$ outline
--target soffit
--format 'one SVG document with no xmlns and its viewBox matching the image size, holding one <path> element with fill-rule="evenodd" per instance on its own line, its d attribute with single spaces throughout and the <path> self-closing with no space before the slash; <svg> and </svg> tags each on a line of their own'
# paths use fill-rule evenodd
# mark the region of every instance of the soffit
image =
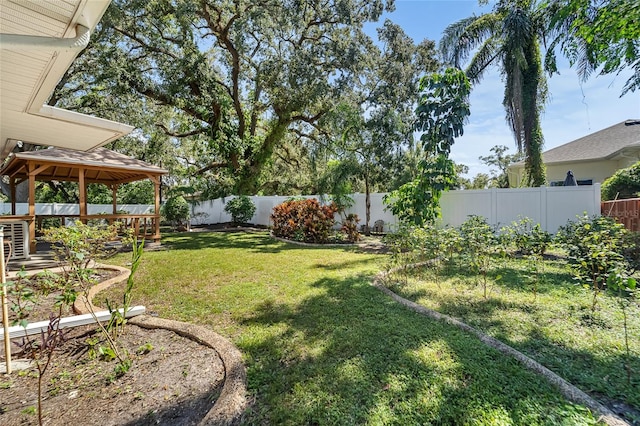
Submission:
<svg viewBox="0 0 640 426">
<path fill-rule="evenodd" d="M 0 47 L 0 160 L 5 158 L 18 141 L 47 146 L 48 145 L 86 150 L 101 146 L 130 132 L 133 127 L 81 114 L 73 113 L 45 105 L 55 87 L 78 54 L 80 49 L 35 48 L 5 44 Z M 0 0 L 0 33 L 4 35 L 34 36 L 52 39 L 72 39 L 78 35 L 79 28 L 84 27 L 92 31 L 99 21 L 111 0 Z"/>
</svg>

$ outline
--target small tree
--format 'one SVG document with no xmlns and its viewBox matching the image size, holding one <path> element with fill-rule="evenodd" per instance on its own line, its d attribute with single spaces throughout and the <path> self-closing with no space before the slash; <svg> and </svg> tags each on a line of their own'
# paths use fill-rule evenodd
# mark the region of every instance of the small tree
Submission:
<svg viewBox="0 0 640 426">
<path fill-rule="evenodd" d="M 232 221 L 237 224 L 244 223 L 248 222 L 253 216 L 256 210 L 255 204 L 253 202 L 249 197 L 245 195 L 241 195 L 233 198 L 227 202 L 224 208 L 224 211 L 232 216 Z"/>
<path fill-rule="evenodd" d="M 508 241 L 514 244 L 517 250 L 524 255 L 532 255 L 543 256 L 551 242 L 551 235 L 542 229 L 539 223 L 534 225 L 533 220 L 527 217 L 521 218 L 517 221 L 515 221 L 509 226 L 504 227 L 501 231 L 506 235 Z"/>
<path fill-rule="evenodd" d="M 484 217 L 475 215 L 471 215 L 459 228 L 460 236 L 464 242 L 462 254 L 465 256 L 470 265 L 482 276 L 483 282 L 483 297 L 487 299 L 487 279 L 491 266 L 492 261 L 491 256 L 495 252 L 497 239 L 494 230 Z"/>
<path fill-rule="evenodd" d="M 432 223 L 439 215 L 439 202 L 442 192 L 454 186 L 456 181 L 455 165 L 449 156 L 455 138 L 463 135 L 463 124 L 470 113 L 469 104 L 470 83 L 462 71 L 450 68 L 443 74 L 433 74 L 422 79 L 420 83 L 420 97 L 416 111 L 417 116 L 415 129 L 422 132 L 421 141 L 426 157 L 419 163 L 420 171 L 417 179 L 402 186 L 384 199 L 389 206 L 392 212 L 403 220 L 420 226 L 426 223 Z"/>
<path fill-rule="evenodd" d="M 494 168 L 491 169 L 491 179 L 490 186 L 500 188 L 509 188 L 508 171 L 508 167 L 512 164 L 524 160 L 524 154 L 521 152 L 511 155 L 505 153 L 510 149 L 503 145 L 496 145 L 489 150 L 494 154 L 486 156 L 480 156 L 479 158 L 484 164 L 488 166 L 497 168 L 497 172 Z"/>
<path fill-rule="evenodd" d="M 89 288 L 95 284 L 93 272 L 90 268 L 95 261 L 112 253 L 108 243 L 116 237 L 116 225 L 105 228 L 90 226 L 78 221 L 71 227 L 52 228 L 45 231 L 44 240 L 51 243 L 56 255 L 56 260 L 63 266 L 59 276 L 52 273 L 59 294 L 55 298 L 54 310 L 50 314 L 50 320 L 46 331 L 42 331 L 38 339 L 26 336 L 22 345 L 24 352 L 33 356 L 38 373 L 38 424 L 43 425 L 43 396 L 46 384 L 43 380 L 45 374 L 51 365 L 56 352 L 65 340 L 65 333 L 60 327 L 60 321 L 66 309 L 73 305 L 79 294 L 83 297 L 86 305 L 90 307 L 88 300 Z M 119 352 L 115 342 L 95 316 L 94 312 L 90 309 L 92 316 L 108 341 L 111 348 L 118 358 L 119 362 L 117 367 L 124 373 L 130 366 L 131 360 Z M 24 312 L 18 312 L 18 318 L 24 319 Z M 25 309 L 23 304 L 19 309 Z M 129 294 L 132 288 L 128 288 Z M 23 293 L 22 297 L 28 296 Z"/>
</svg>

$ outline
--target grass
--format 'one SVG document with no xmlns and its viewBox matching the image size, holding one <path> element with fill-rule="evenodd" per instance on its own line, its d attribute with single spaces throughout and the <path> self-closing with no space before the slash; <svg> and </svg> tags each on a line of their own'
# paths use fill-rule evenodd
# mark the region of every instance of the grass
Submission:
<svg viewBox="0 0 640 426">
<path fill-rule="evenodd" d="M 163 317 L 203 324 L 232 340 L 242 351 L 247 368 L 248 384 L 253 403 L 244 418 L 244 424 L 322 425 L 347 424 L 465 424 L 580 425 L 597 423 L 584 407 L 569 403 L 543 379 L 523 368 L 515 361 L 484 345 L 475 338 L 443 323 L 436 322 L 403 308 L 370 285 L 371 278 L 388 262 L 386 256 L 360 253 L 347 248 L 317 248 L 301 247 L 273 241 L 266 233 L 193 233 L 167 235 L 162 242 L 170 250 L 145 253 L 135 281 L 134 304 L 143 304 Z M 127 256 L 121 255 L 114 262 L 126 263 Z"/>
<path fill-rule="evenodd" d="M 640 413 L 640 309 L 637 302 L 630 304 L 627 314 L 631 357 L 627 357 L 624 345 L 623 320 L 618 298 L 605 293 L 599 294 L 597 309 L 592 312 L 591 305 L 593 292 L 573 279 L 569 265 L 564 259 L 547 260 L 534 292 L 535 279 L 531 272 L 531 266 L 526 259 L 511 258 L 504 260 L 495 259 L 495 267 L 489 275 L 490 292 L 487 298 L 483 298 L 481 280 L 465 267 L 442 268 L 437 275 L 432 267 L 411 271 L 409 276 L 397 275 L 390 285 L 396 292 L 424 306 L 458 318 L 506 343 L 533 358 L 572 383 L 604 402 L 608 400 L 622 401 Z"/>
</svg>

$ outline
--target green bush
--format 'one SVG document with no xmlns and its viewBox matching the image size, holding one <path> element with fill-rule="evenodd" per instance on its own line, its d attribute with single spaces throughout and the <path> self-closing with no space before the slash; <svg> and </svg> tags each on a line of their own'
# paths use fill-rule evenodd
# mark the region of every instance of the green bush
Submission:
<svg viewBox="0 0 640 426">
<path fill-rule="evenodd" d="M 224 211 L 231 215 L 233 223 L 245 223 L 249 221 L 253 216 L 255 212 L 256 208 L 254 204 L 248 196 L 242 195 L 233 198 L 227 202 L 224 208 Z"/>
<path fill-rule="evenodd" d="M 315 199 L 306 199 L 304 200 L 293 200 L 287 201 L 275 207 L 271 216 L 272 224 L 272 232 L 276 236 L 293 240 L 317 243 L 324 243 L 328 241 L 332 229 L 335 223 L 334 215 L 337 211 L 336 204 L 322 205 Z"/>
<path fill-rule="evenodd" d="M 640 161 L 632 166 L 624 169 L 619 170 L 612 176 L 604 181 L 601 188 L 601 194 L 603 201 L 612 200 L 616 198 L 620 199 L 633 198 L 637 197 L 640 190 Z"/>
<path fill-rule="evenodd" d="M 95 260 L 105 258 L 113 254 L 114 250 L 108 243 L 117 239 L 117 227 L 113 225 L 106 227 L 101 227 L 84 224 L 78 220 L 71 226 L 66 226 L 53 228 L 49 228 L 44 231 L 44 241 L 51 243 L 57 260 L 71 270 L 86 270 Z"/>
<path fill-rule="evenodd" d="M 462 255 L 464 260 L 482 277 L 483 291 L 483 296 L 487 299 L 488 282 L 487 278 L 492 266 L 492 255 L 497 252 L 499 240 L 492 226 L 488 223 L 486 218 L 476 215 L 470 215 L 466 221 L 459 226 L 459 234 L 463 243 L 462 248 Z"/>
<path fill-rule="evenodd" d="M 521 218 L 520 220 L 512 222 L 510 226 L 505 227 L 501 230 L 506 237 L 508 242 L 513 243 L 520 254 L 529 255 L 533 254 L 541 256 L 545 253 L 551 241 L 551 235 L 542 229 L 540 224 L 533 225 L 533 221 L 529 218 Z"/>
<path fill-rule="evenodd" d="M 593 293 L 592 309 L 595 310 L 598 294 L 605 288 L 609 277 L 619 274 L 627 268 L 624 258 L 625 239 L 628 232 L 623 225 L 608 217 L 602 216 L 596 216 L 590 217 L 585 213 L 574 222 L 570 222 L 565 226 L 561 227 L 556 235 L 556 240 L 568 253 L 573 265 L 573 270 L 576 278 L 592 289 Z"/>
<path fill-rule="evenodd" d="M 628 232 L 624 238 L 623 247 L 623 251 L 622 253 L 625 260 L 630 273 L 634 274 L 640 270 L 640 232 Z"/>
<path fill-rule="evenodd" d="M 165 219 L 173 224 L 178 226 L 186 224 L 190 217 L 190 207 L 187 201 L 181 196 L 173 196 L 168 199 L 165 203 L 162 209 L 162 213 Z"/>
</svg>

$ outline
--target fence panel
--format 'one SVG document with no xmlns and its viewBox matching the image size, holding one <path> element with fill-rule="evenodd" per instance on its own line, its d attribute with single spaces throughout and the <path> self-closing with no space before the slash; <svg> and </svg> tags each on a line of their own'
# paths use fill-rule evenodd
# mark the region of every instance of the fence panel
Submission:
<svg viewBox="0 0 640 426">
<path fill-rule="evenodd" d="M 600 184 L 590 186 L 523 188 L 455 191 L 445 192 L 441 199 L 442 225 L 458 226 L 466 220 L 469 215 L 478 215 L 486 217 L 490 224 L 500 227 L 507 225 L 521 217 L 529 217 L 549 232 L 555 233 L 560 226 L 584 213 L 591 215 L 600 214 Z M 223 211 L 225 203 L 233 197 L 202 202 L 193 207 L 194 218 L 192 224 L 209 224 L 231 222 L 231 217 Z M 370 194 L 370 227 L 378 220 L 383 220 L 385 224 L 384 231 L 393 231 L 397 226 L 398 220 L 384 205 L 383 200 L 385 193 Z M 287 200 L 289 196 L 255 196 L 251 199 L 257 207 L 251 222 L 256 224 L 270 226 L 270 215 L 273 207 Z M 365 224 L 366 206 L 365 194 L 357 193 L 352 195 L 355 204 L 345 212 L 354 213 L 361 219 L 360 224 Z M 319 198 L 316 194 L 304 198 Z"/>
<path fill-rule="evenodd" d="M 480 215 L 486 217 L 491 225 L 505 226 L 521 217 L 529 217 L 549 232 L 555 233 L 560 226 L 585 212 L 590 215 L 600 214 L 600 184 L 591 186 L 523 188 L 455 191 L 444 192 L 441 199 L 442 225 L 458 226 L 466 220 L 469 215 Z M 233 196 L 196 203 L 192 207 L 192 225 L 201 225 L 231 222 L 231 216 L 224 211 L 224 206 Z M 384 205 L 383 199 L 386 194 L 373 192 L 370 196 L 370 227 L 378 220 L 385 221 L 384 231 L 394 231 L 399 221 Z M 289 196 L 251 196 L 257 210 L 250 222 L 256 224 L 269 226 L 271 213 L 274 207 L 290 198 Z M 79 215 L 79 209 L 77 204 L 36 203 L 36 215 Z M 361 224 L 365 224 L 366 212 L 365 194 L 357 193 L 352 195 L 355 204 L 346 212 L 358 214 Z M 117 205 L 118 210 L 126 211 L 130 214 L 151 214 L 154 209 L 154 205 Z M 89 204 L 88 214 L 111 213 L 112 204 L 93 205 Z M 619 217 L 638 217 L 640 207 L 640 203 L 634 213 L 629 213 L 633 209 L 620 207 Z M 18 215 L 28 215 L 28 204 L 19 202 L 16 206 Z M 0 212 L 7 213 L 11 211 L 11 203 L 0 203 Z M 309 195 L 304 198 L 320 198 L 315 195 Z M 640 217 L 634 223 L 640 228 Z M 604 215 L 607 208 L 602 207 Z"/>
<path fill-rule="evenodd" d="M 50 203 L 35 203 L 36 215 L 79 215 L 79 204 Z M 118 204 L 117 209 L 121 211 L 126 211 L 130 214 L 150 214 L 154 212 L 154 205 L 138 204 Z M 102 213 L 111 214 L 113 208 L 111 204 L 87 204 L 88 214 L 100 214 Z M 28 215 L 28 203 L 16 203 L 16 215 Z M 11 203 L 7 202 L 0 202 L 0 212 L 6 215 L 11 214 Z"/>
</svg>

